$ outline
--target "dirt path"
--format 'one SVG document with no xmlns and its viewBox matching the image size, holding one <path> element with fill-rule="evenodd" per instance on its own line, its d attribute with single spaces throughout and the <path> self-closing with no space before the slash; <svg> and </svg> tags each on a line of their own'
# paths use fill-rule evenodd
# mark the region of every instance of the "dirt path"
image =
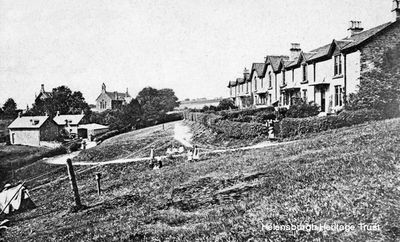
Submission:
<svg viewBox="0 0 400 242">
<path fill-rule="evenodd" d="M 174 131 L 174 139 L 178 141 L 183 145 L 187 147 L 193 147 L 193 145 L 191 143 L 192 133 L 191 135 L 190 128 L 184 125 L 183 126 L 183 121 L 181 121 L 176 123 L 175 122 Z"/>
</svg>

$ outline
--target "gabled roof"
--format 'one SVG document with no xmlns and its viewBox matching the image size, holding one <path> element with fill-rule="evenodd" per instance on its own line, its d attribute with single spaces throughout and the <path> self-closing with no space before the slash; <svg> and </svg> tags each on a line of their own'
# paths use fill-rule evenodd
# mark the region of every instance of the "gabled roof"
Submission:
<svg viewBox="0 0 400 242">
<path fill-rule="evenodd" d="M 126 99 L 124 98 L 129 98 L 131 97 L 129 93 L 125 92 L 127 93 L 115 92 L 108 92 L 106 91 L 105 93 L 111 100 L 116 101 L 116 100 L 123 101 Z M 99 99 L 102 94 L 102 93 L 95 99 L 97 100 Z"/>
<path fill-rule="evenodd" d="M 49 117 L 47 116 L 25 116 L 23 117 L 19 117 L 14 120 L 8 127 L 9 129 L 24 128 L 35 129 L 39 129 L 46 121 Z"/>
<path fill-rule="evenodd" d="M 279 72 L 281 67 L 282 61 L 288 60 L 290 58 L 287 56 L 275 56 L 269 55 L 271 56 L 267 56 L 266 60 L 266 64 L 270 64 L 274 72 Z"/>
<path fill-rule="evenodd" d="M 81 120 L 83 119 L 84 115 L 82 114 L 79 114 L 75 115 L 58 115 L 53 118 L 53 119 L 57 124 L 58 125 L 64 125 L 66 124 L 66 120 L 68 121 L 69 125 L 78 125 Z"/>
<path fill-rule="evenodd" d="M 238 84 L 242 84 L 246 82 L 245 81 L 244 78 L 237 78 L 236 80 Z"/>
<path fill-rule="evenodd" d="M 237 85 L 237 81 L 231 81 L 228 83 L 228 87 L 232 87 Z"/>
<path fill-rule="evenodd" d="M 126 93 L 114 92 L 106 92 L 107 95 L 113 100 L 125 100 L 126 97 L 130 97 L 130 95 Z"/>
<path fill-rule="evenodd" d="M 368 30 L 361 32 L 350 37 L 344 38 L 343 41 L 349 40 L 353 41 L 342 47 L 345 50 L 347 50 L 360 45 L 374 36 L 394 23 L 397 23 L 395 22 L 390 22 L 383 24 Z"/>
<path fill-rule="evenodd" d="M 383 24 L 368 30 L 361 32 L 350 37 L 347 37 L 341 40 L 333 40 L 331 43 L 310 51 L 311 53 L 315 53 L 306 61 L 316 61 L 323 58 L 331 55 L 335 47 L 337 47 L 344 52 L 348 52 L 364 43 L 371 38 L 392 24 L 392 21 L 387 23 Z"/>
<path fill-rule="evenodd" d="M 252 72 L 256 72 L 257 76 L 259 77 L 263 77 L 264 70 L 266 65 L 265 63 L 253 63 L 252 70 Z"/>
<path fill-rule="evenodd" d="M 53 94 L 52 92 L 40 92 L 38 96 L 37 95 L 36 99 L 43 97 L 45 99 L 50 98 L 54 95 Z"/>
</svg>

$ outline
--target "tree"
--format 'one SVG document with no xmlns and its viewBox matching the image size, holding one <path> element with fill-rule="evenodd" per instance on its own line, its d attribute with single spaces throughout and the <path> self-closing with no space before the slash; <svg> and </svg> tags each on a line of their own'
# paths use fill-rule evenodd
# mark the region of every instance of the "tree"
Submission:
<svg viewBox="0 0 400 242">
<path fill-rule="evenodd" d="M 167 112 L 172 111 L 175 107 L 179 106 L 178 98 L 175 95 L 174 91 L 171 89 L 164 89 L 158 90 L 154 88 L 150 87 L 146 87 L 139 92 L 137 99 L 141 106 L 143 113 L 143 121 L 150 123 L 157 123 L 157 120 L 161 120 L 165 118 Z"/>
<path fill-rule="evenodd" d="M 234 103 L 232 99 L 228 98 L 224 99 L 223 99 L 219 102 L 218 106 L 218 110 L 224 110 L 235 109 L 237 108 Z"/>
<path fill-rule="evenodd" d="M 34 115 L 42 115 L 47 114 L 51 116 L 55 116 L 56 112 L 58 111 L 62 114 L 77 114 L 83 111 L 86 115 L 90 114 L 90 107 L 86 102 L 81 92 L 77 91 L 73 93 L 68 87 L 64 86 L 60 86 L 53 89 L 51 97 L 43 100 L 39 99 L 36 100 L 30 113 Z"/>
<path fill-rule="evenodd" d="M 3 108 L 4 115 L 13 117 L 17 115 L 16 110 L 17 110 L 17 106 L 13 98 L 8 98 L 6 102 L 4 103 Z"/>
</svg>

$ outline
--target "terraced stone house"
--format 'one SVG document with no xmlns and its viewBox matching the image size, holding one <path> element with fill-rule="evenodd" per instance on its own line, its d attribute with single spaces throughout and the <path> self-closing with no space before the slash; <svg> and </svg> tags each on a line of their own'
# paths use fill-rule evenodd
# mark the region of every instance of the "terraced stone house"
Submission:
<svg viewBox="0 0 400 242">
<path fill-rule="evenodd" d="M 250 72 L 246 68 L 242 77 L 228 83 L 230 96 L 240 108 L 271 106 L 288 107 L 292 104 L 295 97 L 314 102 L 320 106 L 320 111 L 326 113 L 332 113 L 342 108 L 349 94 L 357 92 L 362 78 L 371 70 L 380 70 L 380 66 L 375 63 L 382 63 L 387 52 L 396 48 L 400 48 L 400 0 L 393 0 L 393 20 L 370 29 L 364 30 L 360 21 L 350 21 L 347 37 L 342 39 L 334 39 L 325 45 L 309 51 L 302 51 L 299 43 L 292 43 L 289 56 L 280 56 L 268 55 L 263 63 L 253 63 Z"/>
</svg>

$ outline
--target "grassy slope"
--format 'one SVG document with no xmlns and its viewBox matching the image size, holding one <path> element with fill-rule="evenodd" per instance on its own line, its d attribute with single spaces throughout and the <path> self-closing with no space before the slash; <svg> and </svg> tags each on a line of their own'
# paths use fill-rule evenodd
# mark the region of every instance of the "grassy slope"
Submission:
<svg viewBox="0 0 400 242">
<path fill-rule="evenodd" d="M 307 241 L 316 237 L 333 239 L 364 241 L 368 239 L 387 241 L 400 237 L 400 165 L 400 120 L 396 119 L 325 132 L 308 139 L 278 147 L 210 156 L 197 163 L 186 163 L 181 160 L 170 160 L 162 170 L 156 171 L 148 170 L 145 163 L 136 163 L 125 165 L 104 166 L 78 176 L 78 183 L 83 202 L 91 208 L 77 213 L 69 213 L 68 209 L 72 204 L 70 185 L 66 182 L 57 183 L 51 187 L 36 190 L 31 193 L 39 208 L 11 217 L 15 224 L 6 234 L 6 240 L 100 240 L 168 239 L 192 240 L 196 238 L 227 239 L 242 241 L 252 238 L 259 239 L 268 237 L 276 241 L 286 239 Z M 379 223 L 381 230 L 377 232 L 362 231 L 358 228 L 351 232 L 284 232 L 263 230 L 263 224 L 299 224 L 303 223 L 324 224 L 342 223 Z M 102 172 L 104 193 L 100 198 L 96 196 L 94 172 Z M 170 136 L 166 134 L 158 138 L 169 140 Z"/>
<path fill-rule="evenodd" d="M 172 139 L 173 135 L 174 122 L 164 124 L 165 131 L 163 129 L 163 125 L 159 125 L 138 130 L 116 136 L 106 140 L 98 146 L 88 150 L 83 151 L 73 160 L 80 161 L 103 161 L 128 157 L 142 157 L 149 156 L 150 149 L 154 149 L 157 156 L 160 151 L 164 155 L 167 147 L 173 145 L 179 146 L 180 144 Z M 164 138 L 166 137 L 170 137 L 166 140 Z"/>
</svg>

